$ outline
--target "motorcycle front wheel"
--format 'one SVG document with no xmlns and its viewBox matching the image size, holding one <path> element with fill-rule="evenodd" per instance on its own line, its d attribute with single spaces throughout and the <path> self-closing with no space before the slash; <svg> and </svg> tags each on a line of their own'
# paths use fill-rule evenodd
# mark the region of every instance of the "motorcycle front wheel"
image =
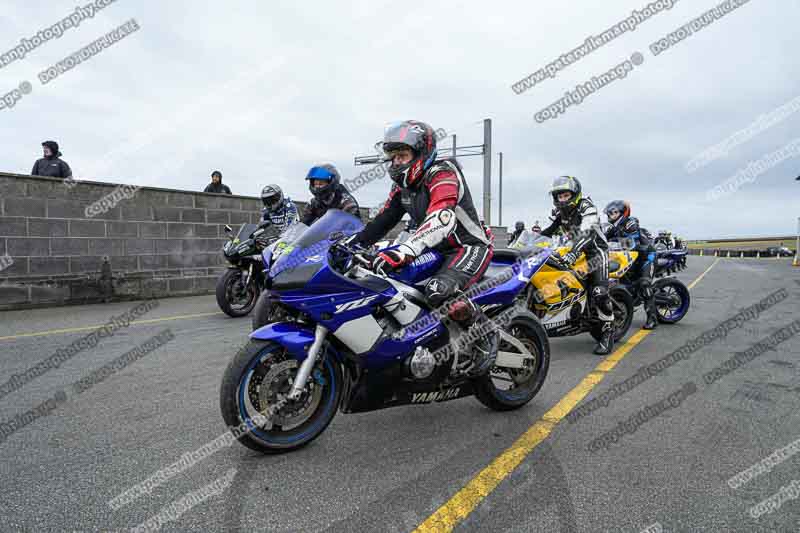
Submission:
<svg viewBox="0 0 800 533">
<path fill-rule="evenodd" d="M 251 279 L 248 285 L 244 286 L 242 282 L 243 273 L 240 269 L 229 268 L 220 277 L 217 282 L 216 289 L 216 296 L 217 302 L 221 310 L 229 316 L 236 318 L 245 316 L 251 312 L 256 303 L 260 292 L 255 280 Z"/>
<path fill-rule="evenodd" d="M 285 398 L 301 364 L 289 355 L 283 347 L 276 343 L 251 339 L 236 355 L 225 370 L 220 390 L 220 406 L 223 419 L 229 428 L 246 427 L 247 431 L 239 437 L 239 442 L 248 448 L 268 454 L 288 452 L 306 445 L 318 437 L 332 421 L 337 411 L 342 397 L 343 377 L 340 365 L 330 357 L 324 357 L 313 370 L 300 399 L 290 401 Z M 253 419 L 259 414 L 268 418 L 265 424 L 257 425 Z"/>
</svg>

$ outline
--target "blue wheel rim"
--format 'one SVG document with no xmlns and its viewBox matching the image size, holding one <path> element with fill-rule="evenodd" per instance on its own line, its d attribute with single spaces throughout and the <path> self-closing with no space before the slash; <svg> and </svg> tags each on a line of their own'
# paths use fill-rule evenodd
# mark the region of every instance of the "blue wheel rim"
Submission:
<svg viewBox="0 0 800 533">
<path fill-rule="evenodd" d="M 246 421 L 250 434 L 268 444 L 285 446 L 295 444 L 313 436 L 322 430 L 328 419 L 331 410 L 335 408 L 336 390 L 337 386 L 333 364 L 330 358 L 326 358 L 325 365 L 331 377 L 330 382 L 330 387 L 327 392 L 327 396 L 323 399 L 324 405 L 317 410 L 322 409 L 321 415 L 308 427 L 299 434 L 283 437 L 269 434 L 254 424 L 245 408 L 245 399 L 246 389 L 244 385 L 248 382 L 264 355 L 276 351 L 279 347 L 272 347 L 259 352 L 251 361 L 240 379 L 237 392 L 239 415 L 241 420 Z"/>
</svg>

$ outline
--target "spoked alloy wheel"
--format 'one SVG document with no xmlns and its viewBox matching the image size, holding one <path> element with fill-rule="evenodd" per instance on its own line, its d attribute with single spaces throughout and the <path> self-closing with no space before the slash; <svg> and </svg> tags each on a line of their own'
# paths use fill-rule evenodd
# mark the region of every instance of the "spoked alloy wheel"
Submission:
<svg viewBox="0 0 800 533">
<path fill-rule="evenodd" d="M 288 400 L 287 396 L 299 368 L 300 363 L 289 355 L 283 347 L 271 342 L 253 340 L 239 352 L 230 364 L 223 378 L 220 401 L 223 417 L 228 425 L 234 427 L 248 420 L 249 432 L 239 440 L 249 448 L 268 453 L 274 453 L 292 450 L 307 444 L 321 434 L 336 414 L 341 396 L 342 384 L 341 370 L 336 362 L 327 356 L 314 368 L 306 386 L 298 400 Z M 267 422 L 257 426 L 252 419 L 260 414 L 267 418 Z"/>
<path fill-rule="evenodd" d="M 246 287 L 242 282 L 243 273 L 239 270 L 235 269 L 228 269 L 220 278 L 217 283 L 216 292 L 217 301 L 220 308 L 227 314 L 232 317 L 240 317 L 248 315 L 255 305 L 259 294 L 259 291 L 253 279 Z"/>
<path fill-rule="evenodd" d="M 474 380 L 475 394 L 479 401 L 491 409 L 502 411 L 519 408 L 529 402 L 537 394 L 544 382 L 549 368 L 550 350 L 546 333 L 539 322 L 533 316 L 526 313 L 527 316 L 518 316 L 503 331 L 512 337 L 514 342 L 501 338 L 499 350 L 519 354 L 526 353 L 533 357 L 524 359 L 523 368 L 492 367 L 489 373 Z"/>
<path fill-rule="evenodd" d="M 627 333 L 632 322 L 634 309 L 633 304 L 633 299 L 629 292 L 622 288 L 617 288 L 610 291 L 610 295 L 614 317 L 614 339 L 615 343 L 620 341 Z M 590 333 L 595 340 L 599 341 L 602 334 L 602 323 L 599 322 L 590 329 Z"/>
<path fill-rule="evenodd" d="M 680 280 L 674 279 L 668 279 L 658 280 L 654 286 L 655 294 L 655 303 L 658 315 L 659 322 L 669 324 L 673 324 L 679 321 L 687 314 L 690 304 L 690 297 L 688 289 Z"/>
</svg>

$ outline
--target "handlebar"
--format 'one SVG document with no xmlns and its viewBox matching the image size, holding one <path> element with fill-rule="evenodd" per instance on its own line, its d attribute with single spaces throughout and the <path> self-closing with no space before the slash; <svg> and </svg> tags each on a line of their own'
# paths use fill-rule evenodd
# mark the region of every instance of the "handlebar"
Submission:
<svg viewBox="0 0 800 533">
<path fill-rule="evenodd" d="M 363 266 L 372 273 L 372 265 L 376 256 L 363 246 L 343 243 L 343 239 L 333 243 L 330 248 L 332 253 L 336 254 L 340 252 L 344 255 L 353 260 L 352 266 L 346 269 L 347 273 L 356 267 Z"/>
</svg>

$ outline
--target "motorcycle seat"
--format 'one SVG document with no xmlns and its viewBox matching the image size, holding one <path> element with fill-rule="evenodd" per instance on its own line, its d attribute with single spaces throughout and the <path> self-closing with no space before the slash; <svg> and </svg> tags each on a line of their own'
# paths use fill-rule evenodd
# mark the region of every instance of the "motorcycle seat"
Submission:
<svg viewBox="0 0 800 533">
<path fill-rule="evenodd" d="M 505 270 L 511 268 L 513 264 L 523 257 L 519 250 L 504 248 L 500 249 L 495 249 L 490 264 L 479 281 L 491 278 L 501 274 Z"/>
<path fill-rule="evenodd" d="M 504 262 L 513 263 L 521 258 L 523 256 L 519 250 L 506 248 L 501 248 L 499 249 L 494 249 L 493 254 L 493 260 L 500 262 Z"/>
</svg>

